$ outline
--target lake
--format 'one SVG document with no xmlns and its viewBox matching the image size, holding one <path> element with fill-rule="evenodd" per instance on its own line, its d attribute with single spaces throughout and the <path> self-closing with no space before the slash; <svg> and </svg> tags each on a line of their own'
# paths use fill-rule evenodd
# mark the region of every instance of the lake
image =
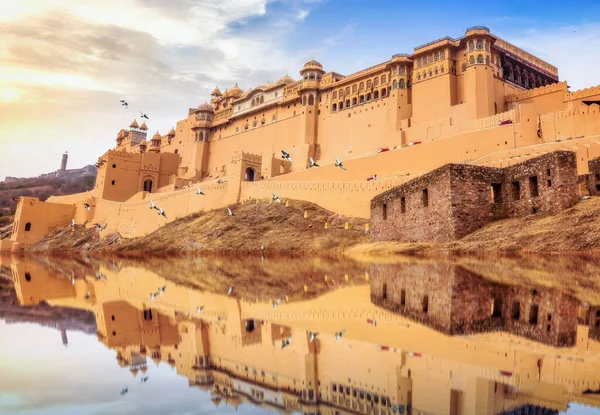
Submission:
<svg viewBox="0 0 600 415">
<path fill-rule="evenodd" d="M 410 257 L 358 258 L 305 256 L 150 258 L 140 261 L 117 259 L 2 258 L 0 264 L 0 408 L 1 414 L 219 414 L 223 413 L 374 414 L 600 414 L 600 258 L 581 256 L 538 256 L 414 258 Z"/>
</svg>

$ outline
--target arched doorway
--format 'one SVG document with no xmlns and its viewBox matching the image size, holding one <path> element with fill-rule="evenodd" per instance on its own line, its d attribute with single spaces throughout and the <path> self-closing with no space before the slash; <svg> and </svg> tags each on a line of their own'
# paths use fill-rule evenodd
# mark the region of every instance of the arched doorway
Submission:
<svg viewBox="0 0 600 415">
<path fill-rule="evenodd" d="M 245 172 L 245 180 L 247 181 L 251 181 L 251 182 L 255 181 L 255 170 L 251 168 L 247 168 Z"/>
<path fill-rule="evenodd" d="M 153 183 L 151 179 L 146 179 L 143 183 L 143 191 L 151 193 L 152 191 L 152 189 Z"/>
<path fill-rule="evenodd" d="M 249 333 L 254 331 L 256 327 L 255 322 L 254 320 L 246 320 L 245 323 L 245 328 L 248 333 L 249 331 Z"/>
</svg>

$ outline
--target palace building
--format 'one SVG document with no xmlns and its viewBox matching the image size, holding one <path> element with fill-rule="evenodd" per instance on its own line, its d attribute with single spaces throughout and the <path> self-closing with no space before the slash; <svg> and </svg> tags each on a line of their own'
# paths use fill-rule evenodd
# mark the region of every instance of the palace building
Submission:
<svg viewBox="0 0 600 415">
<path fill-rule="evenodd" d="M 299 71 L 300 80 L 287 76 L 245 91 L 237 85 L 212 91 L 210 101 L 191 109 L 167 132 L 148 133 L 148 127 L 135 121 L 117 133 L 115 147 L 99 157 L 96 189 L 84 194 L 50 198 L 49 203 L 63 206 L 69 221 L 74 205 L 76 223 L 107 222 L 107 232 L 118 232 L 127 237 L 141 236 L 158 228 L 146 206 L 150 197 L 170 213 L 168 221 L 198 211 L 218 208 L 247 199 L 269 197 L 273 191 L 281 197 L 311 201 L 342 215 L 368 218 L 372 197 L 451 162 L 502 168 L 551 151 L 565 149 L 576 152 L 578 174 L 587 174 L 588 160 L 600 156 L 597 137 L 600 133 L 600 86 L 572 92 L 565 81 L 560 81 L 556 67 L 492 34 L 487 27 L 478 26 L 469 28 L 461 38 L 442 38 L 414 48 L 412 53 L 394 54 L 389 60 L 344 77 L 312 59 Z M 45 203 L 23 197 L 18 207 L 12 241 L 1 244 L 0 249 L 28 245 L 57 226 L 56 221 L 45 214 Z M 196 184 L 205 190 L 206 198 L 195 198 Z M 335 166 L 336 156 L 344 162 L 345 171 Z M 282 149 L 290 154 L 291 162 L 281 158 Z M 311 157 L 320 167 L 309 167 Z M 89 211 L 82 206 L 85 202 L 92 207 Z M 377 174 L 377 181 L 365 180 Z"/>
</svg>

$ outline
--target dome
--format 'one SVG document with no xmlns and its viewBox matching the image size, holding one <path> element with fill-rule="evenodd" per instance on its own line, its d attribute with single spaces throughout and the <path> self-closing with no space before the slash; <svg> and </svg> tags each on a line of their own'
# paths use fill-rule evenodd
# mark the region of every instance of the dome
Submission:
<svg viewBox="0 0 600 415">
<path fill-rule="evenodd" d="M 322 65 L 317 61 L 313 59 L 313 60 L 310 61 L 306 63 L 305 62 L 304 69 L 308 69 L 317 68 L 322 69 Z"/>
<path fill-rule="evenodd" d="M 225 98 L 230 98 L 230 95 L 231 97 L 229 90 L 228 92 L 227 88 L 222 96 L 222 98 L 227 99 Z"/>
<path fill-rule="evenodd" d="M 218 87 L 214 87 L 216 88 L 212 91 L 210 95 L 213 96 L 220 96 L 222 95 L 221 92 Z"/>
<path fill-rule="evenodd" d="M 242 89 L 237 85 L 237 82 L 236 84 L 229 92 L 230 96 L 236 98 L 240 97 L 243 93 Z"/>
<path fill-rule="evenodd" d="M 153 140 L 161 140 L 162 137 L 161 136 L 159 132 L 157 131 L 152 137 Z"/>
<path fill-rule="evenodd" d="M 213 113 L 214 111 L 213 107 L 209 104 L 207 103 L 203 103 L 198 107 L 198 111 L 210 112 Z"/>
<path fill-rule="evenodd" d="M 139 128 L 139 126 L 136 120 L 134 119 L 132 123 L 130 124 L 130 128 Z"/>
<path fill-rule="evenodd" d="M 175 136 L 176 134 L 175 130 L 173 129 L 175 128 L 171 128 L 167 135 L 170 136 Z"/>
<path fill-rule="evenodd" d="M 137 368 L 135 369 L 130 369 L 130 372 L 134 375 L 132 376 L 136 377 L 139 371 Z"/>
<path fill-rule="evenodd" d="M 295 82 L 295 80 L 289 76 L 287 75 L 278 80 L 278 83 L 291 83 Z"/>
<path fill-rule="evenodd" d="M 143 122 L 141 126 L 139 128 L 142 130 L 147 131 L 148 129 L 148 128 L 145 122 Z"/>
</svg>

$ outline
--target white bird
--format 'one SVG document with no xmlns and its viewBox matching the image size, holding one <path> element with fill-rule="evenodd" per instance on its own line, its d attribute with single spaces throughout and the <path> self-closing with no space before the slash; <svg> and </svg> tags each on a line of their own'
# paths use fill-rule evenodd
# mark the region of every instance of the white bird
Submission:
<svg viewBox="0 0 600 415">
<path fill-rule="evenodd" d="M 147 382 L 147 381 L 149 378 L 149 376 L 145 376 L 141 378 L 141 383 L 143 383 Z"/>
<path fill-rule="evenodd" d="M 75 286 L 75 277 L 72 277 L 72 282 L 71 280 L 73 286 L 74 284 Z"/>
<path fill-rule="evenodd" d="M 273 304 L 273 309 L 274 309 L 281 303 L 281 299 L 277 299 Z"/>
<path fill-rule="evenodd" d="M 140 110 L 141 116 L 141 118 L 144 119 L 144 118 L 148 120 L 149 120 L 149 118 L 146 114 L 141 111 Z"/>
<path fill-rule="evenodd" d="M 197 310 L 197 314 L 200 314 L 203 310 L 206 307 L 202 306 L 198 306 L 196 312 Z"/>
<path fill-rule="evenodd" d="M 228 216 L 236 216 L 231 210 L 228 206 L 227 208 Z"/>
<path fill-rule="evenodd" d="M 101 231 L 105 229 L 107 225 L 105 224 L 103 227 L 101 224 L 97 223 L 94 226 L 100 231 Z"/>
<path fill-rule="evenodd" d="M 152 301 L 156 298 L 157 294 L 155 293 L 151 293 L 150 296 L 150 302 L 154 302 Z"/>
<path fill-rule="evenodd" d="M 288 153 L 283 150 L 281 150 L 282 156 L 282 158 L 288 160 L 291 164 L 292 160 L 289 153 Z"/>
<path fill-rule="evenodd" d="M 309 343 L 311 343 L 315 340 L 319 333 L 317 332 L 313 332 L 309 331 Z"/>
<path fill-rule="evenodd" d="M 309 156 L 310 162 L 309 168 L 314 167 L 319 167 L 319 166 L 314 160 L 311 156 L 310 158 Z"/>
<path fill-rule="evenodd" d="M 157 206 L 155 204 L 151 198 L 149 201 L 150 205 L 150 209 L 154 209 L 158 210 Z"/>
<path fill-rule="evenodd" d="M 274 201 L 278 201 L 276 202 L 281 203 L 281 201 L 278 195 L 276 195 L 273 191 L 272 193 L 273 197 L 272 197 Z"/>
<path fill-rule="evenodd" d="M 128 102 L 127 104 L 126 100 L 120 100 L 121 105 L 126 108 L 128 108 Z"/>
<path fill-rule="evenodd" d="M 226 180 L 220 179 L 218 179 L 217 184 L 222 184 L 226 183 Z"/>
<path fill-rule="evenodd" d="M 340 332 L 336 332 L 335 335 L 336 342 L 340 342 L 339 341 L 342 337 L 345 332 L 345 329 L 341 330 Z"/>
<path fill-rule="evenodd" d="M 126 395 L 124 394 L 128 393 L 128 387 L 126 387 L 122 389 L 120 393 L 122 395 Z"/>
<path fill-rule="evenodd" d="M 205 195 L 197 185 L 196 190 L 196 194 L 199 195 Z"/>
<path fill-rule="evenodd" d="M 85 208 L 89 211 L 91 210 L 91 208 L 89 204 L 87 203 L 85 203 L 83 204 Z"/>
<path fill-rule="evenodd" d="M 292 338 L 291 336 L 286 339 L 282 340 L 282 345 L 281 347 L 282 349 L 290 345 Z"/>
<path fill-rule="evenodd" d="M 163 294 L 167 287 L 167 285 L 165 285 L 163 286 L 158 288 L 158 296 L 161 296 Z"/>
<path fill-rule="evenodd" d="M 159 206 L 157 206 L 158 214 L 160 216 L 164 216 L 162 217 L 167 218 L 167 216 L 163 209 Z"/>
<path fill-rule="evenodd" d="M 85 299 L 89 299 L 91 296 L 91 294 L 88 290 L 84 296 Z"/>
<path fill-rule="evenodd" d="M 228 290 L 227 295 L 230 296 L 233 290 L 233 288 L 231 285 Z"/>
<path fill-rule="evenodd" d="M 74 219 L 72 219 L 71 226 L 74 227 L 76 226 L 76 224 Z"/>
<path fill-rule="evenodd" d="M 346 170 L 346 169 L 343 165 L 343 164 L 336 155 L 336 160 L 335 165 L 336 167 L 340 167 L 341 169 Z"/>
<path fill-rule="evenodd" d="M 106 275 L 105 277 L 100 271 L 98 271 L 95 276 L 96 280 L 99 280 L 103 278 L 106 279 Z"/>
</svg>

